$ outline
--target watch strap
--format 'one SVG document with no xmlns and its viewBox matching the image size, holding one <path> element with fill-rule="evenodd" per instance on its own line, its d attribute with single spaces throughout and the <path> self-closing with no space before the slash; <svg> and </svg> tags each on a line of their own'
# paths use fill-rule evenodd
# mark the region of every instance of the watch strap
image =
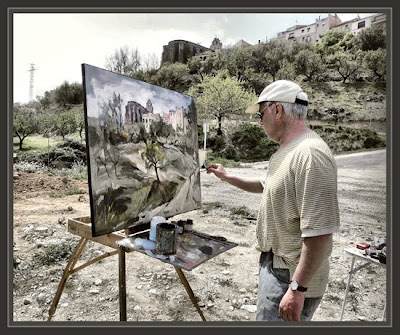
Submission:
<svg viewBox="0 0 400 335">
<path fill-rule="evenodd" d="M 304 287 L 300 285 L 297 281 L 293 280 L 292 282 L 295 282 L 297 287 L 298 288 L 294 289 L 300 292 L 305 292 L 307 291 L 307 287 Z"/>
</svg>

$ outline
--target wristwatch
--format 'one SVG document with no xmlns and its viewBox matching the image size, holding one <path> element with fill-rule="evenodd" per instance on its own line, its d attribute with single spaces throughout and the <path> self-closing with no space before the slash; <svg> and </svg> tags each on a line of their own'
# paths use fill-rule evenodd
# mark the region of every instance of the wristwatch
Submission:
<svg viewBox="0 0 400 335">
<path fill-rule="evenodd" d="M 290 283 L 290 287 L 293 291 L 306 292 L 307 290 L 307 288 L 300 285 L 298 283 L 296 280 L 292 280 Z"/>
</svg>

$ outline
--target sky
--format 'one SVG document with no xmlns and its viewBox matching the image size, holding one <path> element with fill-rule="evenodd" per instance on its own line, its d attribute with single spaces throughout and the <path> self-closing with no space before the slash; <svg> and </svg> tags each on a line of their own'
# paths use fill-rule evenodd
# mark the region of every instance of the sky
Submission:
<svg viewBox="0 0 400 335">
<path fill-rule="evenodd" d="M 13 13 L 13 101 L 23 103 L 29 102 L 30 72 L 30 64 L 35 64 L 33 97 L 43 96 L 45 91 L 54 89 L 65 81 L 82 83 L 81 63 L 85 63 L 105 69 L 106 58 L 112 55 L 115 49 L 125 46 L 137 48 L 142 57 L 155 54 L 160 60 L 164 45 L 175 39 L 183 39 L 209 48 L 215 36 L 221 40 L 223 47 L 232 45 L 242 39 L 251 44 L 257 44 L 259 40 L 263 42 L 275 37 L 277 33 L 297 24 L 311 25 L 318 17 L 325 18 L 329 13 L 164 13 Z M 359 14 L 361 18 L 373 15 L 373 13 L 336 13 L 343 22 L 354 18 Z"/>
</svg>

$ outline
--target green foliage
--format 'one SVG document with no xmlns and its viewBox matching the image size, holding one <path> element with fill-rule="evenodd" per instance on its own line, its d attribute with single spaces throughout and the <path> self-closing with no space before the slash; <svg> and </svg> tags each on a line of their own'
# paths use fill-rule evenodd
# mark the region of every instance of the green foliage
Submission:
<svg viewBox="0 0 400 335">
<path fill-rule="evenodd" d="M 322 60 L 320 55 L 310 50 L 302 50 L 296 55 L 294 64 L 296 71 L 296 73 L 300 75 L 305 75 L 309 81 L 316 80 L 324 73 L 325 67 Z"/>
<path fill-rule="evenodd" d="M 309 127 L 320 135 L 332 150 L 335 153 L 365 149 L 375 149 L 384 148 L 386 145 L 385 141 L 378 136 L 376 132 L 366 129 L 356 129 L 333 126 L 323 126 L 313 125 Z"/>
<path fill-rule="evenodd" d="M 277 73 L 276 75 L 276 79 L 279 80 L 290 80 L 294 81 L 295 80 L 297 76 L 295 64 L 287 59 L 283 59 L 281 62 L 281 67 Z M 265 84 L 264 87 L 266 86 Z"/>
<path fill-rule="evenodd" d="M 154 167 L 156 174 L 157 180 L 160 181 L 159 179 L 158 172 L 159 165 L 163 163 L 164 162 L 165 156 L 160 146 L 156 143 L 154 143 L 150 140 L 148 140 L 146 146 L 145 150 L 142 152 L 141 156 L 143 160 L 144 160 L 147 167 Z"/>
<path fill-rule="evenodd" d="M 193 87 L 191 87 L 188 94 L 197 97 L 197 103 L 199 118 L 201 120 L 205 120 L 211 117 L 217 119 L 218 123 L 218 135 L 222 135 L 222 120 L 236 114 L 242 114 L 247 106 L 256 101 L 256 97 L 254 93 L 247 92 L 242 86 L 242 82 L 235 78 L 230 77 L 226 71 L 220 71 L 214 76 L 205 76 L 201 83 Z"/>
<path fill-rule="evenodd" d="M 333 52 L 339 51 L 334 47 L 336 46 L 340 46 L 340 44 L 344 39 L 347 34 L 347 31 L 343 29 L 337 28 L 336 29 L 332 29 L 327 32 L 322 38 L 321 42 L 320 43 L 321 48 L 328 54 L 335 53 Z M 348 38 L 347 36 L 346 39 Z"/>
<path fill-rule="evenodd" d="M 45 91 L 44 96 L 37 96 L 37 99 L 41 105 L 43 109 L 48 109 L 54 101 L 54 95 L 53 98 L 51 94 L 49 91 Z"/>
<path fill-rule="evenodd" d="M 378 82 L 382 80 L 386 73 L 386 51 L 387 50 L 379 48 L 381 49 L 374 50 L 370 50 L 365 53 L 364 62 L 365 67 L 371 71 L 372 71 L 374 75 L 378 78 Z"/>
<path fill-rule="evenodd" d="M 79 194 L 83 194 L 86 192 L 83 190 L 79 189 L 75 187 L 71 188 L 70 188 L 62 192 L 53 192 L 48 195 L 52 198 L 60 198 L 71 195 Z"/>
<path fill-rule="evenodd" d="M 248 61 L 250 54 L 249 49 L 234 48 L 229 50 L 226 54 L 226 67 L 229 72 L 231 76 L 235 76 L 239 80 L 244 79 L 245 74 L 248 67 Z"/>
<path fill-rule="evenodd" d="M 19 138 L 19 149 L 22 150 L 23 148 L 23 142 L 26 137 L 35 133 L 39 132 L 40 128 L 40 124 L 39 119 L 37 113 L 26 107 L 18 104 L 14 104 L 13 109 L 13 131 L 15 135 Z"/>
<path fill-rule="evenodd" d="M 73 251 L 76 246 L 75 242 L 66 241 L 68 242 L 61 242 L 63 243 L 54 244 L 46 246 L 44 250 L 40 252 L 35 253 L 32 258 L 37 263 L 43 265 L 50 265 L 57 262 L 61 261 L 70 257 Z"/>
<path fill-rule="evenodd" d="M 374 25 L 360 31 L 355 38 L 355 45 L 363 51 L 373 50 L 377 50 L 381 48 L 384 49 L 386 48 L 386 35 L 384 30 L 382 26 L 378 25 Z"/>
<path fill-rule="evenodd" d="M 268 139 L 262 127 L 258 125 L 250 123 L 244 123 L 235 131 L 234 131 L 230 137 L 230 141 L 234 150 L 234 151 L 225 157 L 227 158 L 244 161 L 259 161 L 268 160 L 271 155 L 277 150 L 278 144 Z"/>
<path fill-rule="evenodd" d="M 169 89 L 177 91 L 182 93 L 186 92 L 189 87 L 191 83 L 191 77 L 189 74 L 189 69 L 186 64 L 178 63 L 172 64 L 166 64 L 162 66 L 152 78 L 152 80 L 155 84 L 163 87 Z"/>
<path fill-rule="evenodd" d="M 343 83 L 345 83 L 347 79 L 352 79 L 354 80 L 357 76 L 361 69 L 362 64 L 363 54 L 360 50 L 354 53 L 339 51 L 334 54 L 327 57 L 328 61 L 332 64 L 338 73 L 339 73 L 343 80 Z"/>
<path fill-rule="evenodd" d="M 74 112 L 70 110 L 67 111 L 58 113 L 53 116 L 53 120 L 55 129 L 58 133 L 58 134 L 62 136 L 63 140 L 65 139 L 65 136 L 74 132 L 77 130 L 77 125 L 76 116 Z"/>
<path fill-rule="evenodd" d="M 281 62 L 284 57 L 284 51 L 283 44 L 284 43 L 273 40 L 266 44 L 266 48 L 263 61 L 264 61 L 264 66 L 265 72 L 269 73 L 272 77 L 274 82 L 275 80 L 276 74 L 277 74 L 281 67 Z"/>
<path fill-rule="evenodd" d="M 68 105 L 75 105 L 83 103 L 83 89 L 82 85 L 76 82 L 71 84 L 64 80 L 64 83 L 55 89 L 55 103 L 64 108 L 67 108 Z"/>
</svg>

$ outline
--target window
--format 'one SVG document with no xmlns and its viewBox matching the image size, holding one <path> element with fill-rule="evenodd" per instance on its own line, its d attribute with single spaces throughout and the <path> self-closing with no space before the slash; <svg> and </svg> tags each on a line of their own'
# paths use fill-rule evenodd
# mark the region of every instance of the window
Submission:
<svg viewBox="0 0 400 335">
<path fill-rule="evenodd" d="M 307 32 L 311 31 L 310 30 L 310 26 L 308 29 L 307 27 Z"/>
<path fill-rule="evenodd" d="M 305 30 L 303 29 L 301 31 L 303 34 Z"/>
<path fill-rule="evenodd" d="M 358 25 L 358 29 L 365 27 L 365 21 L 361 21 L 363 22 L 359 22 Z"/>
</svg>

